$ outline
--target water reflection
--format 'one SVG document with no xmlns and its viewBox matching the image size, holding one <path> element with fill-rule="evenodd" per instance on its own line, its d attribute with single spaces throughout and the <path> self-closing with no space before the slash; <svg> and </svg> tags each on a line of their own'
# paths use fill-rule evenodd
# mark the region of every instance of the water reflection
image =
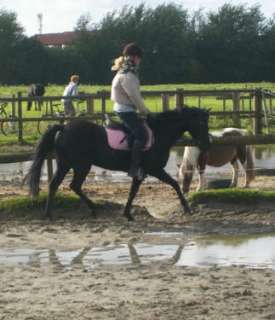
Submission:
<svg viewBox="0 0 275 320">
<path fill-rule="evenodd" d="M 158 263 L 179 266 L 197 266 L 201 267 L 217 265 L 222 266 L 241 265 L 252 268 L 270 268 L 275 270 L 275 234 L 230 236 L 216 236 L 198 237 L 188 241 L 179 243 L 179 233 L 174 234 L 170 232 L 168 236 L 166 235 L 160 240 L 161 244 L 155 243 L 157 238 L 152 238 L 154 241 L 141 242 L 115 245 L 110 245 L 102 247 L 89 247 L 77 250 L 70 250 L 36 249 L 0 249 L 0 265 L 13 266 L 50 267 L 51 266 L 63 270 L 67 270 L 76 267 L 81 267 L 88 271 L 101 267 L 108 267 L 138 265 L 146 265 Z M 152 232 L 148 237 L 153 236 Z M 165 243 L 166 239 L 170 240 Z"/>
<path fill-rule="evenodd" d="M 256 235 L 252 237 L 251 235 L 233 236 L 219 236 L 204 238 L 200 238 L 188 243 L 182 252 L 181 256 L 176 265 L 179 266 L 203 266 L 216 265 L 221 266 L 242 265 L 253 268 L 270 268 L 275 269 L 275 234 L 270 234 L 268 235 Z"/>
</svg>

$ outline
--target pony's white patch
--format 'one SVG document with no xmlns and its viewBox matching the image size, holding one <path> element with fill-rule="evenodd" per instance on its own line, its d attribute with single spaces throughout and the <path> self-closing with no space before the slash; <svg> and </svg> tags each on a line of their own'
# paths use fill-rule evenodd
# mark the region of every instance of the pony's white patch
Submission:
<svg viewBox="0 0 275 320">
<path fill-rule="evenodd" d="M 233 131 L 236 131 L 243 135 L 248 133 L 249 132 L 245 129 L 235 128 L 226 128 L 221 132 L 226 133 L 228 133 L 229 131 L 229 133 Z"/>
<path fill-rule="evenodd" d="M 196 167 L 197 166 L 198 160 L 200 153 L 200 149 L 197 147 L 185 147 L 183 158 L 183 162 L 189 162 L 192 166 Z"/>
<path fill-rule="evenodd" d="M 230 133 L 236 131 L 234 132 L 238 132 L 242 135 L 244 135 L 248 133 L 249 132 L 245 129 L 235 128 L 231 127 L 233 128 L 226 128 L 221 131 L 215 131 L 211 132 L 210 136 L 211 135 L 215 137 L 220 137 L 225 133 Z"/>
</svg>

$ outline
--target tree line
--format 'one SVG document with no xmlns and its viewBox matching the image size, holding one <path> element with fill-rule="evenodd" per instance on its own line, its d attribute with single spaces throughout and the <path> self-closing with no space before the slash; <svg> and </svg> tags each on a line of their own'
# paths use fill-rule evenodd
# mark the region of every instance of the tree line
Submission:
<svg viewBox="0 0 275 320">
<path fill-rule="evenodd" d="M 0 10 L 0 84 L 27 84 L 36 82 L 47 83 L 66 83 L 70 74 L 76 73 L 80 75 L 82 83 L 101 84 L 109 84 L 113 76 L 110 70 L 113 59 L 120 55 L 123 45 L 134 40 L 144 49 L 144 57 L 140 70 L 140 76 L 143 84 L 178 83 L 191 82 L 195 83 L 222 82 L 275 81 L 275 20 L 266 18 L 261 11 L 261 7 L 257 5 L 251 6 L 225 4 L 215 11 L 199 10 L 191 13 L 182 6 L 173 3 L 160 5 L 153 9 L 143 4 L 135 7 L 126 6 L 118 11 L 109 12 L 98 24 L 94 24 L 88 13 L 78 18 L 77 26 L 72 26 L 79 35 L 73 43 L 65 48 L 49 48 L 44 46 L 33 37 L 27 37 L 14 12 Z"/>
</svg>

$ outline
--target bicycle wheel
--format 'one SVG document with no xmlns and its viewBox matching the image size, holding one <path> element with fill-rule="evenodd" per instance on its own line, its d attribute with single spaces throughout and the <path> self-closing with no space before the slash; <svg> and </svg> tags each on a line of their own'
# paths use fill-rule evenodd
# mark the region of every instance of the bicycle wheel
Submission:
<svg viewBox="0 0 275 320">
<path fill-rule="evenodd" d="M 48 121 L 48 116 L 46 115 L 42 115 L 41 119 L 37 122 L 37 130 L 40 135 L 44 134 L 46 130 L 47 130 L 51 123 L 52 122 Z"/>
<path fill-rule="evenodd" d="M 49 121 L 48 118 L 52 116 L 45 115 L 41 117 L 41 118 L 37 123 L 37 130 L 40 135 L 44 134 L 49 127 L 53 125 L 58 123 L 59 124 L 63 124 L 64 121 L 63 121 L 61 117 L 60 121 L 56 120 L 57 121 Z"/>
<path fill-rule="evenodd" d="M 18 123 L 16 121 L 12 121 L 18 119 L 15 117 L 10 116 L 6 118 L 5 117 L 5 121 L 1 121 L 0 119 L 0 129 L 2 133 L 6 136 L 9 134 L 13 134 L 17 132 L 18 130 Z"/>
</svg>

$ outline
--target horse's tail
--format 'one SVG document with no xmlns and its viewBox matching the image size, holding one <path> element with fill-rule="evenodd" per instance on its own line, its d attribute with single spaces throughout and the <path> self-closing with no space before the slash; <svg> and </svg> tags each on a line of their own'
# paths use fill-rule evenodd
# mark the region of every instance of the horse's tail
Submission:
<svg viewBox="0 0 275 320">
<path fill-rule="evenodd" d="M 59 131 L 63 131 L 64 127 L 63 125 L 54 125 L 50 128 L 49 128 L 41 138 L 37 146 L 34 156 L 33 162 L 28 173 L 27 177 L 31 196 L 34 197 L 38 196 L 39 192 L 39 187 L 41 172 L 43 164 L 44 161 L 47 156 L 54 148 L 54 140 L 57 132 Z"/>
<path fill-rule="evenodd" d="M 255 177 L 254 160 L 253 154 L 251 146 L 246 146 L 246 167 L 247 183 L 249 184 Z"/>
<path fill-rule="evenodd" d="M 182 162 L 180 166 L 178 175 L 179 183 L 182 184 L 183 191 L 187 193 L 189 190 L 190 185 L 192 181 L 194 168 L 195 169 L 197 167 L 199 155 L 200 155 L 200 149 L 197 147 L 185 147 L 184 152 L 183 158 Z"/>
</svg>

